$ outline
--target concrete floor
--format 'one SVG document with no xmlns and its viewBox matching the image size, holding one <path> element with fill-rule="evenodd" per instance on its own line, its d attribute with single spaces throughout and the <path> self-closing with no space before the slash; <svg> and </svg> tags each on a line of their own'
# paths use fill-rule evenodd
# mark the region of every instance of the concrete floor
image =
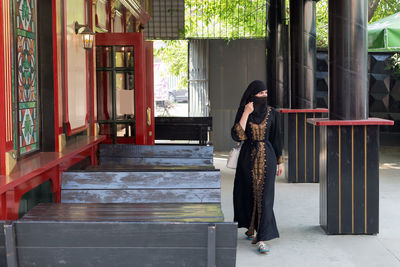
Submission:
<svg viewBox="0 0 400 267">
<path fill-rule="evenodd" d="M 380 233 L 376 235 L 363 235 L 329 236 L 319 227 L 319 184 L 288 184 L 282 176 L 277 178 L 274 210 L 281 237 L 269 242 L 271 252 L 265 255 L 259 254 L 252 243 L 244 238 L 245 229 L 238 229 L 237 267 L 282 266 L 371 266 L 387 267 L 400 266 L 400 149 L 384 147 L 381 149 L 380 170 Z M 215 153 L 214 160 L 215 167 L 221 170 L 222 188 L 222 208 L 226 221 L 233 221 L 232 194 L 233 190 L 234 170 L 225 168 L 227 153 Z"/>
</svg>

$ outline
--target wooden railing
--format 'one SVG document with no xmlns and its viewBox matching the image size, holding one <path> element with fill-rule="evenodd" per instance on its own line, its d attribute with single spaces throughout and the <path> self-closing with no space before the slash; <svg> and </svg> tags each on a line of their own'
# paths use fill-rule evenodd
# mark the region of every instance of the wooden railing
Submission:
<svg viewBox="0 0 400 267">
<path fill-rule="evenodd" d="M 74 143 L 69 145 L 61 152 L 41 152 L 20 161 L 10 175 L 6 176 L 0 176 L 0 204 L 1 210 L 0 219 L 5 220 L 13 220 L 18 219 L 19 206 L 21 198 L 23 195 L 48 180 L 52 182 L 52 188 L 53 198 L 56 203 L 60 201 L 60 182 L 61 173 L 71 166 L 90 156 L 92 166 L 97 164 L 96 152 L 99 143 L 106 138 L 102 136 L 97 137 L 82 137 Z"/>
</svg>

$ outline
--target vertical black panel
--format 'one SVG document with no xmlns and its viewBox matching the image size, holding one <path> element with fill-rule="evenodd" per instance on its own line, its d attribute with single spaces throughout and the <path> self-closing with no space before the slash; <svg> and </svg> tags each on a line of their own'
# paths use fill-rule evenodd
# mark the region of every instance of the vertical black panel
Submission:
<svg viewBox="0 0 400 267">
<path fill-rule="evenodd" d="M 352 161 L 351 163 L 352 156 L 352 126 L 341 126 L 341 153 L 340 157 L 341 163 L 341 216 L 342 218 L 341 223 L 342 233 L 352 233 L 352 195 Z"/>
<path fill-rule="evenodd" d="M 367 174 L 367 233 L 379 233 L 379 126 L 367 126 L 367 167 L 368 165 Z"/>
<path fill-rule="evenodd" d="M 297 152 L 296 137 L 296 114 L 294 113 L 289 113 L 286 115 L 288 118 L 288 126 L 287 130 L 288 140 L 288 152 L 289 156 L 288 165 L 289 170 L 288 175 L 288 181 L 291 182 L 296 182 L 296 177 L 297 173 L 296 171 L 298 164 L 297 160 L 298 156 L 297 157 L 298 150 Z"/>
<path fill-rule="evenodd" d="M 314 165 L 315 163 L 315 174 L 316 178 L 315 182 L 319 182 L 319 173 L 320 173 L 319 169 L 321 168 L 320 163 L 320 157 L 321 159 L 320 150 L 320 132 L 317 126 L 314 125 L 313 128 L 313 133 L 315 136 L 314 143 L 315 149 L 314 147 L 315 157 L 314 155 L 315 160 Z M 316 117 L 320 118 L 322 114 L 317 112 Z M 326 138 L 325 136 L 324 138 Z"/>
<path fill-rule="evenodd" d="M 52 29 L 53 25 L 52 18 L 52 0 L 41 0 L 37 2 L 37 14 L 38 46 L 38 52 L 39 84 L 40 98 L 41 128 L 41 136 L 42 150 L 46 152 L 51 152 L 55 150 L 55 138 L 54 99 L 54 83 L 53 60 L 53 38 Z"/>
<path fill-rule="evenodd" d="M 314 175 L 314 159 L 315 161 L 314 154 L 314 130 L 313 132 L 314 125 L 311 124 L 307 124 L 306 120 L 308 119 L 306 118 L 313 118 L 313 113 L 305 113 L 305 118 L 307 135 L 306 137 L 307 145 L 306 143 L 307 148 L 306 169 L 306 182 L 312 182 L 316 179 L 316 175 Z"/>
<path fill-rule="evenodd" d="M 354 126 L 354 155 L 353 160 L 354 168 L 353 173 L 354 171 L 354 232 L 357 234 L 364 233 L 364 194 L 364 181 L 365 175 L 364 177 L 366 167 L 364 163 L 365 159 L 365 155 L 364 150 L 365 146 L 364 139 L 364 132 L 365 126 Z"/>
<path fill-rule="evenodd" d="M 327 126 L 322 126 L 317 128 L 319 135 L 319 142 L 320 140 L 319 151 L 320 159 L 319 164 L 320 192 L 320 224 L 327 232 L 327 203 L 328 205 L 327 192 L 328 189 L 327 184 L 327 130 Z"/>
<path fill-rule="evenodd" d="M 327 191 L 327 232 L 330 234 L 335 234 L 340 233 L 339 222 L 340 217 L 339 210 L 341 202 L 339 199 L 339 184 L 341 181 L 339 165 L 339 126 L 331 126 L 327 128 L 327 155 L 326 159 L 327 171 L 327 179 L 326 183 Z"/>
<path fill-rule="evenodd" d="M 281 125 L 283 126 L 281 130 L 283 132 L 281 133 L 283 136 L 283 144 L 284 150 L 283 148 L 283 153 L 286 159 L 288 159 L 289 153 L 289 143 L 288 145 L 289 140 L 288 136 L 288 132 L 290 132 L 289 123 L 289 117 L 287 113 L 282 113 L 281 115 L 282 123 Z M 284 170 L 285 179 L 288 180 L 289 180 L 289 161 L 287 160 L 284 165 L 285 171 Z"/>
<path fill-rule="evenodd" d="M 306 156 L 305 158 L 306 153 L 305 132 L 306 128 L 304 122 L 304 118 L 305 114 L 297 113 L 296 112 L 297 120 L 297 135 L 298 143 L 297 141 L 298 159 L 298 165 L 297 172 L 298 170 L 297 178 L 297 182 L 305 182 L 305 172 Z"/>
</svg>

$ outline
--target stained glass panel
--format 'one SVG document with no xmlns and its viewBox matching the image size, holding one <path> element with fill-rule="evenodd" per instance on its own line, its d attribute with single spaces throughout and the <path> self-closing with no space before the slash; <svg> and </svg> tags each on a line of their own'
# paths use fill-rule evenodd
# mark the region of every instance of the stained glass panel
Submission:
<svg viewBox="0 0 400 267">
<path fill-rule="evenodd" d="M 31 32 L 35 32 L 35 29 L 34 16 L 33 16 L 35 9 L 34 10 L 35 5 L 35 1 L 33 0 L 17 0 L 17 28 L 26 31 Z"/>
<path fill-rule="evenodd" d="M 35 0 L 17 0 L 15 9 L 17 18 L 16 21 L 16 51 L 17 55 L 16 66 L 16 86 L 18 107 L 18 129 L 19 151 L 21 155 L 34 151 L 39 149 L 38 138 L 38 95 L 36 46 L 36 29 L 35 20 L 36 9 Z"/>
</svg>

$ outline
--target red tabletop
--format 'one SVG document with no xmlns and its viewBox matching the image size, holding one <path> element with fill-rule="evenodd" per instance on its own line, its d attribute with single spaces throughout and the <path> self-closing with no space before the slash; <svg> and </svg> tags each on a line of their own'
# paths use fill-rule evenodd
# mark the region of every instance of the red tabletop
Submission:
<svg viewBox="0 0 400 267">
<path fill-rule="evenodd" d="M 327 109 L 322 108 L 316 109 L 286 109 L 282 108 L 284 109 L 279 109 L 277 110 L 281 113 L 328 113 L 329 110 Z"/>
<path fill-rule="evenodd" d="M 378 118 L 370 118 L 366 120 L 330 120 L 327 118 L 311 118 L 307 119 L 308 124 L 309 123 L 318 126 L 349 126 L 370 125 L 394 125 L 394 121 Z"/>
</svg>

